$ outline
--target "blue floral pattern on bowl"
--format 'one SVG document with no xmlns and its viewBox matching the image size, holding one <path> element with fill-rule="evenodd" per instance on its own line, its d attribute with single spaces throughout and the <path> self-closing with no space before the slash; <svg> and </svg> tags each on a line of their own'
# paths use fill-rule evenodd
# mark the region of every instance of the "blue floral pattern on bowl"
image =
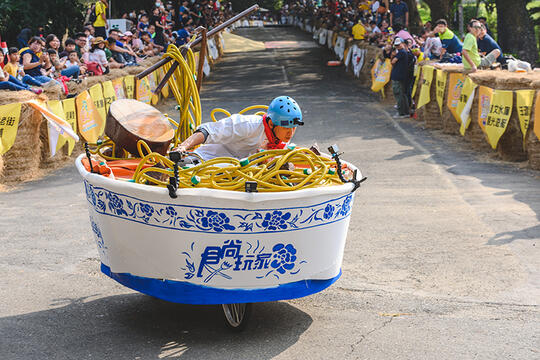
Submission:
<svg viewBox="0 0 540 360">
<path fill-rule="evenodd" d="M 289 208 L 248 210 L 244 209 L 228 209 L 188 206 L 166 203 L 150 202 L 127 195 L 110 191 L 100 187 L 96 187 L 85 181 L 86 199 L 97 213 L 164 228 L 209 233 L 235 234 L 281 232 L 292 231 L 319 226 L 323 226 L 350 217 L 353 200 L 353 194 L 346 195 L 318 204 L 311 206 Z"/>
</svg>

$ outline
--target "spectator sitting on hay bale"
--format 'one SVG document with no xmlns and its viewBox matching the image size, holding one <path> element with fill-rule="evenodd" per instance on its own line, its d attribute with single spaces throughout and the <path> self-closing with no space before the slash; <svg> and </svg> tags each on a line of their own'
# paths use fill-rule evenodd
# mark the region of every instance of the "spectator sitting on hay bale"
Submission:
<svg viewBox="0 0 540 360">
<path fill-rule="evenodd" d="M 60 48 L 60 42 L 58 38 L 53 34 L 51 34 L 46 37 L 46 45 L 47 51 L 52 50 L 54 52 L 49 53 L 51 61 L 57 72 L 58 70 L 62 76 L 71 77 L 77 79 L 82 71 L 81 67 L 79 65 L 75 65 L 71 66 L 67 64 L 67 56 L 69 52 L 65 52 L 65 56 L 61 58 L 58 52 Z"/>
<path fill-rule="evenodd" d="M 429 31 L 425 28 L 420 31 L 419 41 L 422 41 L 421 45 L 423 45 L 423 52 L 425 57 L 431 59 L 439 59 L 441 55 L 442 45 L 440 38 L 434 36 L 433 32 Z"/>
<path fill-rule="evenodd" d="M 37 37 L 32 37 L 29 41 L 29 47 L 21 53 L 22 56 L 20 62 L 22 63 L 24 70 L 32 79 L 34 83 L 40 83 L 40 86 L 48 85 L 52 82 L 54 85 L 53 79 L 47 76 L 44 76 L 41 71 L 47 55 L 43 54 L 42 53 L 41 57 L 37 56 L 37 53 L 41 53 L 43 44 L 41 38 Z M 27 85 L 29 80 L 27 77 L 27 80 L 23 80 Z"/>
<path fill-rule="evenodd" d="M 118 29 L 112 29 L 109 34 L 109 38 L 107 40 L 109 49 L 110 49 L 116 62 L 123 64 L 127 66 L 132 66 L 137 64 L 137 57 L 135 53 L 129 46 L 125 45 L 120 41 L 120 37 L 124 37 L 123 36 Z"/>
<path fill-rule="evenodd" d="M 107 60 L 107 56 L 105 52 L 105 47 L 106 41 L 101 37 L 97 37 L 92 40 L 92 45 L 89 52 L 83 55 L 83 61 L 86 63 L 97 63 L 101 70 L 102 74 L 107 74 L 109 71 L 109 63 Z"/>
<path fill-rule="evenodd" d="M 435 33 L 438 33 L 443 47 L 442 54 L 447 53 L 453 54 L 461 52 L 463 44 L 457 37 L 448 27 L 446 20 L 441 19 L 436 22 Z"/>
<path fill-rule="evenodd" d="M 42 86 L 40 82 L 36 81 L 30 76 L 25 74 L 22 65 L 19 64 L 20 58 L 19 49 L 13 47 L 8 50 L 9 56 L 9 62 L 5 65 L 4 69 L 6 73 L 15 78 L 27 86 L 32 86 L 32 91 L 37 94 L 41 94 L 42 90 L 36 87 Z"/>
<path fill-rule="evenodd" d="M 37 94 L 41 94 L 43 90 L 38 88 L 33 88 L 17 79 L 17 78 L 11 75 L 6 72 L 0 67 L 0 90 L 7 90 L 16 91 L 25 90 L 32 91 Z"/>
<path fill-rule="evenodd" d="M 497 62 L 498 62 L 502 65 L 506 65 L 506 60 L 503 55 L 501 47 L 497 43 L 487 32 L 487 27 L 483 24 L 481 24 L 482 28 L 478 37 L 477 38 L 477 42 L 478 48 L 481 54 L 485 56 L 486 55 L 497 49 L 500 54 L 497 58 Z"/>
<path fill-rule="evenodd" d="M 487 68 L 492 65 L 500 54 L 500 50 L 496 49 L 493 50 L 483 58 L 478 51 L 477 39 L 481 33 L 482 27 L 481 23 L 477 20 L 471 20 L 468 25 L 468 33 L 465 38 L 463 46 L 463 56 L 462 61 L 465 70 L 475 72 L 478 67 Z"/>
</svg>

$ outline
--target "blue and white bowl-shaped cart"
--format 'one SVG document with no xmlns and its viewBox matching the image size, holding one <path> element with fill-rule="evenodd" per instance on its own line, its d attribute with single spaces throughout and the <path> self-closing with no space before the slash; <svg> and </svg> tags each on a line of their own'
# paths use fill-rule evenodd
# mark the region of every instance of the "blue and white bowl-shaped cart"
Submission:
<svg viewBox="0 0 540 360">
<path fill-rule="evenodd" d="M 222 304 L 227 322 L 233 328 L 239 329 L 244 326 L 250 310 L 249 303 L 298 298 L 319 292 L 331 285 L 340 277 L 344 249 L 354 196 L 353 183 L 285 192 L 269 193 L 248 193 L 201 188 L 179 189 L 177 199 L 170 198 L 167 189 L 117 180 L 88 172 L 83 165 L 81 155 L 76 161 L 76 165 L 84 180 L 91 224 L 100 256 L 102 272 L 127 287 L 142 293 L 172 302 L 190 304 Z M 354 166 L 347 164 L 354 171 Z"/>
</svg>

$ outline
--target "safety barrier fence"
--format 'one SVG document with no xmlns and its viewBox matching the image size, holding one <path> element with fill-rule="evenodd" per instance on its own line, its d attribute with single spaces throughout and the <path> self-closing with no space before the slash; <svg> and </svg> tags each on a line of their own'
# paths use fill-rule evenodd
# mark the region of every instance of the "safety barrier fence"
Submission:
<svg viewBox="0 0 540 360">
<path fill-rule="evenodd" d="M 418 121 L 424 122 L 425 127 L 431 129 L 441 129 L 444 133 L 459 135 L 476 149 L 482 151 L 495 152 L 502 159 L 508 161 L 528 161 L 531 168 L 540 170 L 540 72 L 524 73 L 511 73 L 507 71 L 479 71 L 467 74 L 460 65 L 439 64 L 432 62 L 423 62 L 416 67 L 413 95 L 417 108 L 415 116 Z M 343 63 L 345 71 L 357 78 L 362 86 L 370 86 L 373 91 L 381 94 L 381 101 L 393 101 L 390 77 L 392 67 L 389 59 L 383 59 L 381 49 L 361 41 L 352 41 L 348 34 L 336 32 L 311 19 L 289 16 L 288 22 L 312 34 L 314 41 L 332 50 Z"/>
<path fill-rule="evenodd" d="M 35 178 L 45 169 L 54 168 L 78 155 L 83 149 L 82 144 L 85 140 L 80 130 L 84 128 L 86 134 L 93 126 L 97 136 L 102 136 L 104 132 L 106 116 L 111 103 L 117 99 L 130 98 L 154 105 L 169 97 L 169 90 L 167 85 L 157 95 L 152 92 L 165 74 L 162 67 L 139 81 L 134 75 L 140 72 L 143 66 L 150 66 L 161 58 L 156 57 L 142 62 L 142 66 L 130 67 L 120 70 L 111 70 L 109 75 L 90 77 L 79 84 L 69 81 L 70 93 L 77 93 L 76 97 L 66 98 L 59 85 L 47 89 L 43 94 L 38 96 L 28 91 L 0 91 L 0 184 L 9 185 Z M 225 45 L 222 35 L 208 39 L 203 69 L 204 76 L 209 76 L 213 64 L 223 55 Z M 64 119 L 81 138 L 78 142 L 69 136 L 51 120 L 50 113 Z M 199 52 L 195 52 L 195 61 L 198 62 Z"/>
</svg>

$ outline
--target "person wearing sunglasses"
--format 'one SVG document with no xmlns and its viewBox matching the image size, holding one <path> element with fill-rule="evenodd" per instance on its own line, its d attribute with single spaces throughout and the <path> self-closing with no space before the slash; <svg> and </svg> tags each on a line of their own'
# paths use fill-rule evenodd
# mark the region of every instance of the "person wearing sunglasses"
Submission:
<svg viewBox="0 0 540 360">
<path fill-rule="evenodd" d="M 494 63 L 501 53 L 498 49 L 495 49 L 483 57 L 479 54 L 477 42 L 478 37 L 482 34 L 482 24 L 477 20 L 471 20 L 468 24 L 468 31 L 469 31 L 464 40 L 462 54 L 462 61 L 465 71 L 475 72 L 479 67 L 483 68 L 487 68 Z"/>
</svg>

